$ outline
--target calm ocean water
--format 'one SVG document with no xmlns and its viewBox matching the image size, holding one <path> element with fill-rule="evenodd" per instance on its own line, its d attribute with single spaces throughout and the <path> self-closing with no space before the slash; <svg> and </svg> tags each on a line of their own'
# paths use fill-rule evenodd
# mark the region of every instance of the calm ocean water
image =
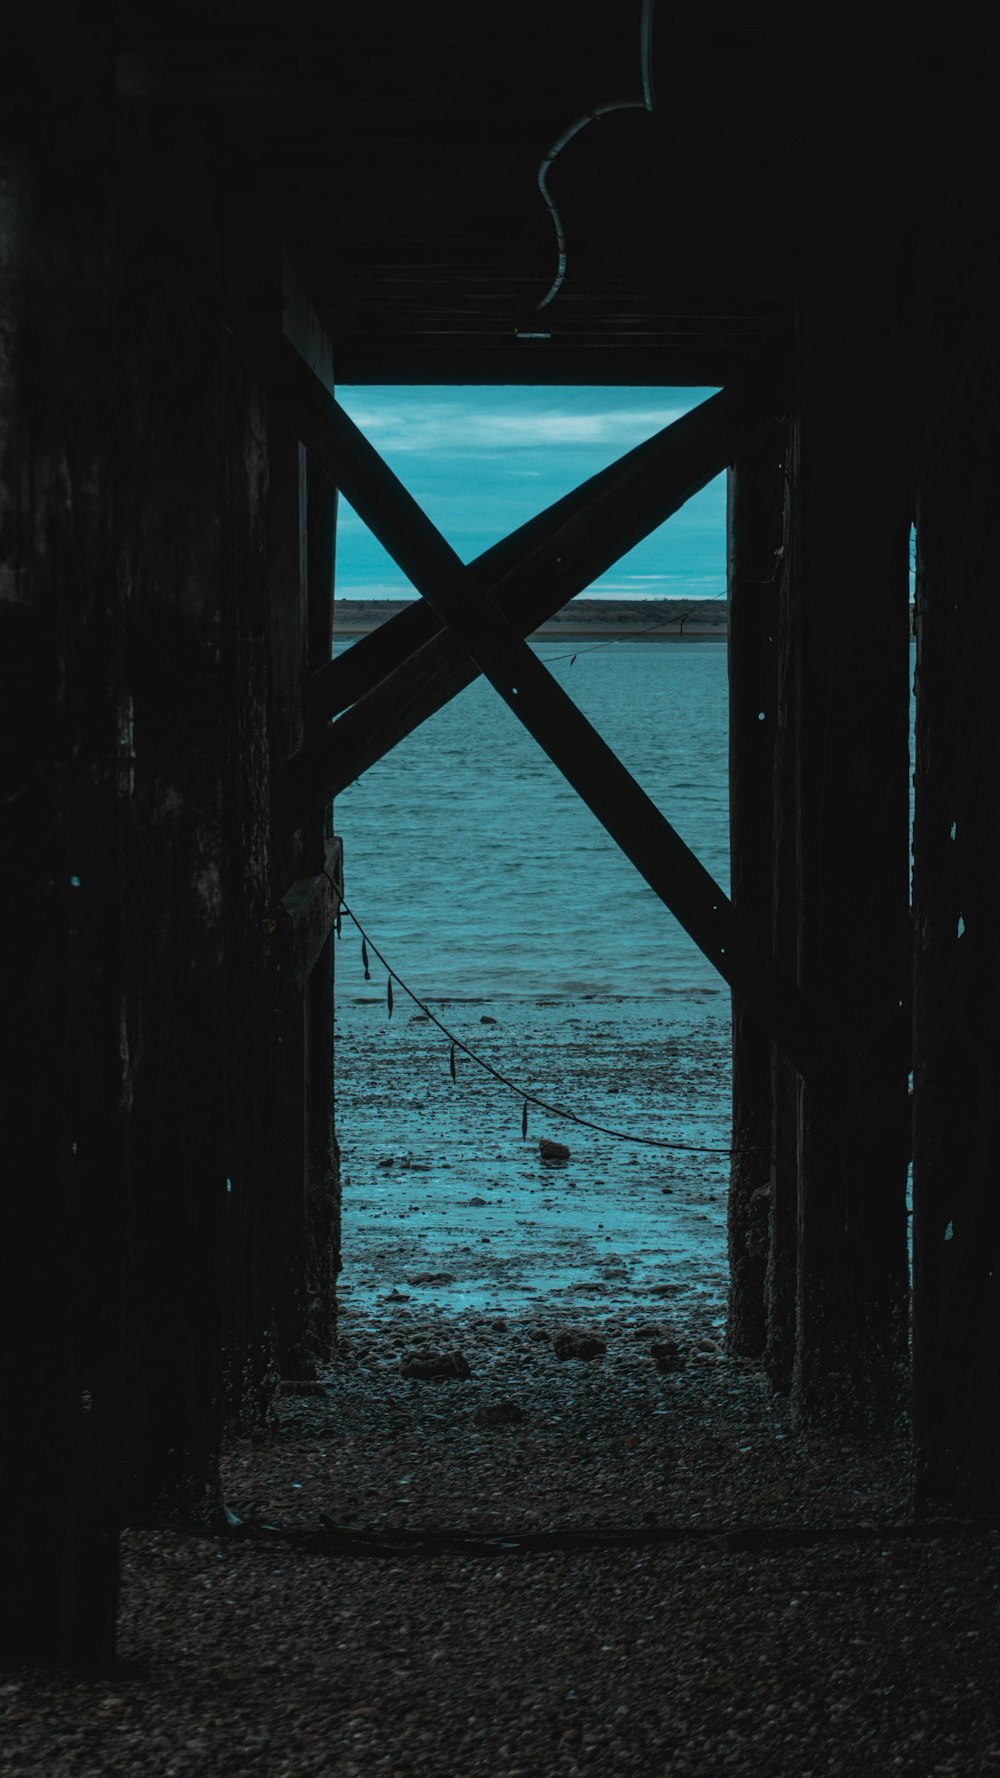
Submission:
<svg viewBox="0 0 1000 1778">
<path fill-rule="evenodd" d="M 365 982 L 358 937 L 347 920 L 337 950 L 337 1121 L 344 1162 L 344 1240 L 349 1269 L 340 1284 L 355 1305 L 434 1300 L 452 1307 L 570 1305 L 596 1313 L 669 1287 L 673 1308 L 708 1301 L 721 1325 L 725 1286 L 725 1208 L 730 1132 L 730 1002 L 727 988 L 490 687 L 481 679 L 338 799 L 335 823 L 344 840 L 346 899 L 392 967 L 458 1039 L 520 1089 L 512 1092 L 460 1051 L 453 1080 L 447 1039 L 396 987 L 394 1016 L 388 1017 L 385 972 L 374 957 Z M 580 644 L 537 643 L 538 652 L 723 887 L 728 888 L 727 659 L 721 642 Z M 571 1144 L 572 1160 L 557 1190 L 539 1159 L 536 1138 L 547 1134 Z M 560 1115 L 531 1107 L 529 1139 L 522 1141 L 521 1094 L 534 1094 Z M 450 1282 L 413 1285 L 429 1266 Z M 602 1127 L 596 1130 L 565 1119 L 563 1107 Z M 626 1267 L 609 1283 L 608 1253 Z"/>
<path fill-rule="evenodd" d="M 652 999 L 675 996 L 716 997 L 727 991 L 683 931 L 496 694 L 481 678 L 337 799 L 336 824 L 345 844 L 345 897 L 398 973 L 423 997 L 434 1001 L 553 998 Z M 722 886 L 728 889 L 726 648 L 718 642 L 582 644 L 536 643 L 537 652 Z M 341 947 L 340 994 L 371 993 Z"/>
</svg>

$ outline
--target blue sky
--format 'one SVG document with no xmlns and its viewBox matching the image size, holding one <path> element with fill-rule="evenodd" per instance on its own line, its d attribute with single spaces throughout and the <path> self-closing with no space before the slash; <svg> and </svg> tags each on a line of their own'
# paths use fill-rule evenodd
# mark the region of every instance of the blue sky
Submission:
<svg viewBox="0 0 1000 1778">
<path fill-rule="evenodd" d="M 435 387 L 337 386 L 338 399 L 465 562 L 714 392 L 708 388 Z M 720 476 L 589 589 L 590 596 L 700 598 L 725 596 L 725 477 Z M 343 499 L 338 520 L 337 592 L 344 599 L 409 596 L 408 582 Z"/>
</svg>

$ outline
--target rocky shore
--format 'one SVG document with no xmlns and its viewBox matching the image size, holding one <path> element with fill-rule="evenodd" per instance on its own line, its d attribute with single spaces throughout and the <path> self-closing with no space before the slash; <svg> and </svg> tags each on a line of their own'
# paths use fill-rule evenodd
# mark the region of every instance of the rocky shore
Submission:
<svg viewBox="0 0 1000 1778">
<path fill-rule="evenodd" d="M 346 1314 L 339 1358 L 317 1384 L 283 1386 L 269 1437 L 235 1444 L 226 1457 L 227 1496 L 245 1525 L 226 1538 L 147 1530 L 126 1535 L 119 1672 L 94 1678 L 12 1671 L 0 1679 L 1 1768 L 13 1778 L 243 1778 L 547 1778 L 741 1775 L 960 1778 L 1000 1771 L 997 1678 L 1000 1548 L 994 1531 L 912 1524 L 905 1437 L 871 1444 L 798 1435 L 753 1365 L 729 1358 L 705 1323 L 677 1316 L 668 1299 L 646 1313 L 590 1318 L 428 1314 L 407 1302 Z M 458 1374 L 422 1379 L 404 1374 L 408 1356 L 460 1350 Z M 571 1356 L 565 1332 L 597 1340 L 589 1357 Z"/>
</svg>

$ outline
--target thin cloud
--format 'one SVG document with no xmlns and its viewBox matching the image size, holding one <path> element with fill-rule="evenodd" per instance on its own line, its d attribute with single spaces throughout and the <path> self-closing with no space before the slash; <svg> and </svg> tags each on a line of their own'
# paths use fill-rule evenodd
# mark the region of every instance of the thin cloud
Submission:
<svg viewBox="0 0 1000 1778">
<path fill-rule="evenodd" d="M 449 403 L 425 404 L 416 410 L 366 407 L 363 402 L 351 405 L 352 418 L 373 444 L 386 452 L 432 454 L 461 452 L 495 457 L 512 450 L 616 446 L 628 447 L 674 422 L 685 410 L 679 407 L 641 407 L 586 411 L 552 410 L 506 414 L 480 410 L 468 410 Z"/>
</svg>

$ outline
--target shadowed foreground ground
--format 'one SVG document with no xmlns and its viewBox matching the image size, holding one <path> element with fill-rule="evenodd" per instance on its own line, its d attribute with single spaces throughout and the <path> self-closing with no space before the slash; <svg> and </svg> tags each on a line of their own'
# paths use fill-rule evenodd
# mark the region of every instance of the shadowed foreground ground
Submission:
<svg viewBox="0 0 1000 1778">
<path fill-rule="evenodd" d="M 12 1774 L 253 1774 L 306 1778 L 392 1773 L 398 1778 L 539 1778 L 543 1774 L 684 1773 L 964 1775 L 1000 1772 L 997 1682 L 1000 1549 L 995 1532 L 910 1524 L 906 1440 L 867 1446 L 798 1439 L 752 1366 L 725 1358 L 705 1322 L 684 1322 L 664 1298 L 645 1315 L 613 1314 L 597 1330 L 607 1350 L 589 1360 L 555 1357 L 559 1328 L 593 1328 L 583 1317 L 441 1315 L 404 1304 L 346 1315 L 344 1352 L 320 1393 L 282 1393 L 272 1439 L 236 1447 L 227 1458 L 228 1499 L 256 1523 L 255 1535 L 220 1540 L 160 1531 L 126 1537 L 120 1674 L 96 1679 L 9 1672 L 0 1686 L 3 1770 Z M 399 1370 L 408 1352 L 458 1349 L 470 1367 L 468 1378 L 410 1381 Z M 393 1528 L 423 1529 L 423 1542 L 391 1535 Z"/>
</svg>

